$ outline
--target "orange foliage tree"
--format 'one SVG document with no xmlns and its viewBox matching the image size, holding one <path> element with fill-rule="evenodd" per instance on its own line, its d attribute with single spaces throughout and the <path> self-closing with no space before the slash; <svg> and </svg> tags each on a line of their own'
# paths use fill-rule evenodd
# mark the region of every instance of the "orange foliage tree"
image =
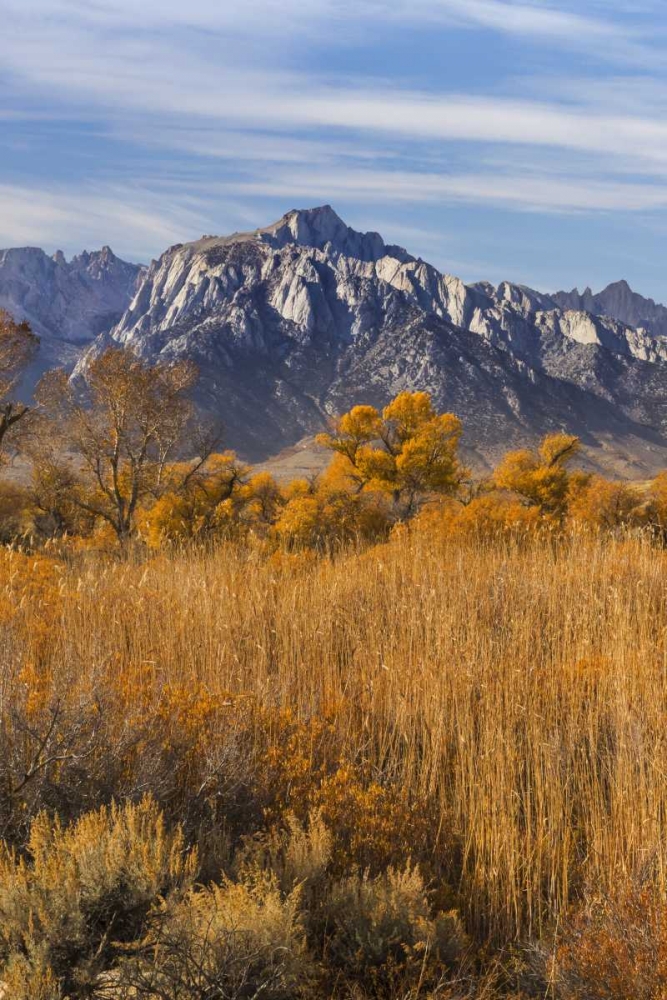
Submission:
<svg viewBox="0 0 667 1000">
<path fill-rule="evenodd" d="M 568 500 L 573 481 L 578 481 L 578 475 L 570 473 L 568 465 L 581 449 L 579 439 L 575 436 L 561 433 L 546 436 L 536 450 L 524 449 L 507 453 L 493 473 L 492 486 L 516 494 L 526 506 L 537 508 L 542 515 L 561 521 L 567 511 Z"/>
<path fill-rule="evenodd" d="M 330 433 L 320 435 L 317 441 L 342 458 L 338 471 L 347 475 L 351 491 L 358 493 L 375 490 L 390 495 L 396 515 L 402 520 L 412 517 L 428 497 L 434 495 L 452 495 L 457 492 L 466 473 L 459 460 L 458 449 L 462 428 L 459 419 L 451 413 L 437 414 L 428 392 L 406 392 L 400 393 L 381 413 L 374 406 L 356 406 L 337 420 Z"/>
</svg>

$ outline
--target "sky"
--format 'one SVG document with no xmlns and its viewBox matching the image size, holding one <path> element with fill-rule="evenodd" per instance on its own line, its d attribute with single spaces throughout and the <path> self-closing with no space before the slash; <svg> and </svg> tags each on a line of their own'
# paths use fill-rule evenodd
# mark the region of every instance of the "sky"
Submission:
<svg viewBox="0 0 667 1000">
<path fill-rule="evenodd" d="M 290 209 L 329 203 L 354 229 L 373 230 L 463 280 L 515 281 L 546 291 L 591 285 L 594 290 L 623 277 L 638 291 L 667 302 L 667 2 L 661 0 L 233 0 L 0 0 L 0 247 L 34 245 L 71 254 L 108 244 L 125 259 L 147 262 L 173 243 L 267 225 Z"/>
</svg>

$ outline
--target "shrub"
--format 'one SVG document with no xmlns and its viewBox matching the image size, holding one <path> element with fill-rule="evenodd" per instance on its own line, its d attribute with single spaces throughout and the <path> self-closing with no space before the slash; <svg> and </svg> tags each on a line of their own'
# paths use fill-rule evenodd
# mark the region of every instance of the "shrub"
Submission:
<svg viewBox="0 0 667 1000">
<path fill-rule="evenodd" d="M 428 824 L 425 812 L 414 807 L 405 791 L 390 784 L 383 785 L 368 779 L 361 768 L 344 764 L 331 775 L 324 779 L 321 786 L 313 796 L 313 803 L 322 810 L 322 814 L 334 837 L 334 860 L 338 871 L 344 871 L 355 865 L 373 873 L 384 870 L 390 865 L 405 862 L 417 844 L 420 852 L 427 854 L 433 830 Z"/>
<path fill-rule="evenodd" d="M 244 872 L 252 873 L 258 870 L 269 871 L 276 879 L 285 897 L 298 888 L 304 893 L 320 887 L 328 872 L 332 856 L 332 836 L 322 817 L 321 810 L 312 812 L 304 824 L 293 814 L 286 814 L 283 827 L 274 827 L 269 831 L 247 839 L 236 858 L 239 874 L 243 877 Z"/>
<path fill-rule="evenodd" d="M 276 523 L 277 536 L 289 549 L 311 548 L 326 551 L 354 541 L 374 542 L 386 538 L 390 527 L 390 520 L 386 504 L 378 496 L 356 494 L 342 488 L 332 488 L 324 479 L 319 488 L 312 493 L 293 496 L 283 509 Z"/>
<path fill-rule="evenodd" d="M 436 509 L 424 513 L 418 517 L 418 528 L 425 533 L 444 530 L 447 535 L 458 538 L 493 539 L 508 535 L 517 538 L 530 535 L 552 523 L 549 517 L 542 515 L 538 507 L 529 507 L 512 497 L 499 492 L 491 492 L 472 499 L 466 506 L 449 504 L 442 509 Z"/>
<path fill-rule="evenodd" d="M 433 988 L 447 969 L 459 959 L 466 946 L 466 939 L 457 915 L 453 912 L 431 916 L 429 901 L 419 869 L 408 864 L 403 870 L 392 868 L 372 879 L 367 873 L 344 878 L 333 887 L 328 909 L 330 937 L 327 955 L 327 961 L 345 977 L 354 982 L 372 984 L 377 994 L 389 996 Z"/>
<path fill-rule="evenodd" d="M 57 1000 L 61 1000 L 63 993 L 57 978 L 49 962 L 49 948 L 45 942 L 30 949 L 27 954 L 15 952 L 11 955 L 3 974 L 3 981 L 0 987 L 0 996 L 9 1000 Z"/>
<path fill-rule="evenodd" d="M 162 815 L 149 798 L 136 805 L 114 806 L 87 814 L 66 829 L 43 813 L 33 821 L 25 859 L 5 846 L 0 857 L 0 955 L 5 963 L 13 1000 L 34 1000 L 34 996 L 55 997 L 59 988 L 67 995 L 81 996 L 113 957 L 116 942 L 131 941 L 141 935 L 152 908 L 166 893 L 189 884 L 194 876 L 197 856 L 186 851 L 181 831 L 167 832 Z"/>
<path fill-rule="evenodd" d="M 15 484 L 0 481 L 0 544 L 11 544 L 24 538 L 30 529 L 29 500 L 26 491 Z"/>
<path fill-rule="evenodd" d="M 640 505 L 643 497 L 636 490 L 624 483 L 610 481 L 595 475 L 581 488 L 574 491 L 570 499 L 569 508 L 570 516 L 579 523 L 596 529 L 613 530 L 632 524 L 641 523 Z"/>
<path fill-rule="evenodd" d="M 117 995 L 121 999 L 138 995 L 159 1000 L 200 1000 L 204 997 L 223 997 L 228 1000 L 261 996 L 269 1000 L 291 1000 L 305 990 L 312 974 L 299 914 L 299 891 L 295 890 L 286 896 L 281 893 L 275 878 L 267 873 L 256 871 L 246 875 L 246 881 L 236 883 L 226 880 L 222 885 L 191 892 L 174 905 L 165 904 L 161 913 L 156 915 L 151 933 L 134 958 L 129 958 L 119 969 Z"/>
<path fill-rule="evenodd" d="M 378 781 L 367 766 L 351 761 L 343 750 L 333 715 L 315 716 L 306 721 L 297 721 L 289 711 L 266 713 L 262 722 L 275 730 L 274 737 L 260 764 L 264 798 L 267 804 L 266 816 L 276 824 L 289 812 L 304 822 L 312 811 L 320 813 L 332 837 L 332 863 L 337 874 L 356 867 L 376 872 L 406 861 L 414 844 L 418 843 L 424 854 L 429 853 L 435 828 L 429 821 L 426 810 L 418 808 L 405 789 L 397 787 L 395 783 Z"/>
<path fill-rule="evenodd" d="M 610 896 L 600 896 L 587 900 L 566 925 L 554 962 L 554 978 L 557 995 L 564 1000 L 662 1000 L 667 994 L 667 905 L 663 896 L 651 885 L 626 885 Z"/>
</svg>

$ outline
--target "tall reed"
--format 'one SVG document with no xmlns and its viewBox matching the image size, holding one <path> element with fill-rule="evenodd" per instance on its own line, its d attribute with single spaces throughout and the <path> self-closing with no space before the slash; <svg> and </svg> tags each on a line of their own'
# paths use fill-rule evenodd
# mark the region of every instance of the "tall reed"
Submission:
<svg viewBox="0 0 667 1000">
<path fill-rule="evenodd" d="M 264 555 L 232 546 L 123 563 L 99 557 L 52 564 L 47 571 L 26 567 L 26 556 L 5 556 L 0 581 L 0 711 L 8 712 L 30 664 L 34 676 L 46 675 L 54 691 L 103 689 L 131 666 L 144 699 L 156 703 L 165 685 L 204 686 L 216 699 L 246 694 L 261 706 L 286 706 L 303 719 L 335 709 L 336 728 L 349 752 L 364 758 L 380 775 L 412 789 L 439 828 L 443 849 L 456 845 L 460 897 L 471 929 L 498 939 L 539 934 L 590 881 L 603 888 L 649 864 L 661 879 L 667 865 L 667 555 L 644 541 L 582 538 L 490 542 L 461 540 L 411 530 L 372 550 L 327 560 Z"/>
</svg>

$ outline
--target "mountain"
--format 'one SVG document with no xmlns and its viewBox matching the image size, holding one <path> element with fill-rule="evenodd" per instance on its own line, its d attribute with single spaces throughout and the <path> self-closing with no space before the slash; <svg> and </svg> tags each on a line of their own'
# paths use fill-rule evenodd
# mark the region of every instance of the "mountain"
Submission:
<svg viewBox="0 0 667 1000">
<path fill-rule="evenodd" d="M 68 262 L 61 251 L 49 257 L 43 250 L 31 247 L 0 250 L 0 308 L 5 309 L 17 320 L 27 320 L 40 338 L 40 351 L 28 381 L 33 382 L 46 368 L 61 364 L 71 368 L 80 355 L 82 348 L 100 334 L 107 331 L 119 321 L 135 293 L 142 268 L 117 258 L 107 246 L 93 253 L 84 252 Z"/>
<path fill-rule="evenodd" d="M 200 366 L 199 402 L 204 410 L 224 420 L 227 443 L 255 462 L 321 429 L 333 414 L 358 402 L 382 404 L 401 389 L 427 389 L 439 407 L 458 413 L 464 422 L 466 451 L 480 466 L 494 461 L 506 448 L 534 442 L 542 433 L 565 428 L 580 434 L 595 464 L 627 475 L 642 475 L 667 465 L 667 341 L 616 320 L 560 305 L 556 299 L 513 284 L 468 286 L 373 233 L 359 233 L 346 226 L 329 205 L 315 209 L 291 211 L 271 227 L 224 237 L 206 236 L 196 242 L 172 246 L 140 276 L 136 293 L 118 324 L 94 343 L 92 353 L 118 342 L 150 360 L 189 357 Z M 86 357 L 77 370 L 85 373 Z"/>
<path fill-rule="evenodd" d="M 654 336 L 667 338 L 667 307 L 655 303 L 653 299 L 646 298 L 634 292 L 624 279 L 611 284 L 600 293 L 594 295 L 590 287 L 580 294 L 576 288 L 571 292 L 558 292 L 551 297 L 560 309 L 583 311 L 599 316 L 611 317 L 629 326 L 644 329 Z"/>
</svg>

